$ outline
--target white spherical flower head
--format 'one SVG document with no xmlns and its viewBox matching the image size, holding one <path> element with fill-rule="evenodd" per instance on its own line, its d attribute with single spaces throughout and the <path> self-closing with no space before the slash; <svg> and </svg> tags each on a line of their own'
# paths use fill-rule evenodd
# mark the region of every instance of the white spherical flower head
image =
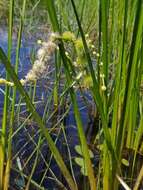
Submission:
<svg viewBox="0 0 143 190">
<path fill-rule="evenodd" d="M 25 77 L 26 81 L 35 81 L 37 78 L 35 72 L 34 73 L 32 69 Z"/>
<path fill-rule="evenodd" d="M 76 68 L 78 65 L 76 61 L 74 61 L 73 64 Z"/>
<path fill-rule="evenodd" d="M 104 91 L 106 91 L 106 86 L 104 84 L 102 87 L 101 85 L 101 90 Z"/>
<path fill-rule="evenodd" d="M 95 55 L 98 57 L 101 55 L 98 53 Z"/>
<path fill-rule="evenodd" d="M 39 62 L 42 63 L 38 60 L 35 60 L 33 66 L 34 68 L 34 65 L 39 64 Z"/>
<path fill-rule="evenodd" d="M 57 48 L 56 44 L 50 41 L 49 41 L 47 45 L 47 52 L 48 54 L 52 54 L 55 50 Z"/>
<path fill-rule="evenodd" d="M 25 85 L 26 84 L 26 80 L 22 79 L 20 81 L 22 85 Z"/>
<path fill-rule="evenodd" d="M 40 45 L 41 43 L 41 47 L 37 52 L 37 59 L 34 63 L 32 68 L 27 74 L 25 77 L 25 79 L 22 79 L 21 82 L 23 85 L 27 83 L 28 82 L 33 82 L 38 79 L 41 78 L 41 77 L 44 73 L 47 68 L 49 68 L 48 64 L 50 59 L 51 59 L 52 55 L 56 49 L 57 47 L 57 41 L 55 41 L 59 36 L 59 34 L 53 33 L 52 33 L 47 42 L 38 41 L 39 43 Z"/>
<path fill-rule="evenodd" d="M 41 66 L 36 72 L 39 77 L 41 77 L 44 72 L 45 71 L 47 67 L 43 64 L 42 66 L 41 64 Z"/>
<path fill-rule="evenodd" d="M 44 48 L 40 48 L 37 53 L 37 58 L 40 59 L 44 58 L 46 52 Z"/>
<path fill-rule="evenodd" d="M 101 61 L 100 66 L 103 66 L 103 62 L 102 63 Z"/>
<path fill-rule="evenodd" d="M 85 34 L 85 37 L 88 38 L 89 38 L 89 34 Z"/>
<path fill-rule="evenodd" d="M 105 75 L 104 74 L 100 74 L 100 78 L 105 78 Z"/>
<path fill-rule="evenodd" d="M 36 43 L 41 45 L 42 44 L 42 40 L 38 39 L 37 41 L 38 42 Z"/>
<path fill-rule="evenodd" d="M 35 61 L 37 62 L 33 65 L 32 70 L 35 71 L 39 70 L 42 64 L 40 61 Z"/>
<path fill-rule="evenodd" d="M 42 46 L 45 47 L 47 46 L 48 42 L 42 42 Z"/>
<path fill-rule="evenodd" d="M 68 56 L 69 56 L 69 54 L 66 50 L 65 55 Z"/>
<path fill-rule="evenodd" d="M 51 33 L 50 38 L 51 41 L 54 41 L 60 37 L 61 36 L 57 33 Z"/>
</svg>

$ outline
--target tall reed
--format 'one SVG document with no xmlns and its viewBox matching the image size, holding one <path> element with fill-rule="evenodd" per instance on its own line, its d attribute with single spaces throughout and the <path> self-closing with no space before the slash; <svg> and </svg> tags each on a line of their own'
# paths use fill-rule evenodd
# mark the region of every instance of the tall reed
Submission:
<svg viewBox="0 0 143 190">
<path fill-rule="evenodd" d="M 3 113 L 2 126 L 2 130 L 0 138 L 0 153 L 1 157 L 0 162 L 0 189 L 3 189 L 4 185 L 4 174 L 5 176 L 4 164 L 7 158 L 6 157 L 6 153 L 7 145 L 6 147 L 7 141 L 7 118 L 8 112 L 9 98 L 8 100 L 9 92 L 9 87 L 10 86 L 6 85 L 5 90 L 4 104 L 3 109 Z M 9 6 L 9 16 L 8 39 L 8 59 L 11 60 L 11 56 L 12 42 L 12 37 L 13 21 L 13 14 L 14 4 L 14 0 L 11 0 Z M 8 74 L 6 71 L 6 78 L 9 79 Z"/>
<path fill-rule="evenodd" d="M 71 87 L 69 92 L 71 97 L 71 99 L 73 106 L 76 120 L 78 129 L 78 132 L 81 144 L 83 155 L 85 160 L 85 164 L 88 174 L 90 185 L 91 189 L 96 189 L 96 183 L 92 166 L 90 159 L 88 148 L 86 140 L 82 126 L 82 123 L 79 111 L 78 106 L 76 99 L 76 96 L 73 88 Z M 57 17 L 56 12 L 55 6 L 53 1 L 48 1 L 47 4 L 47 6 L 49 13 L 53 28 L 54 32 L 59 32 L 60 34 L 60 30 Z M 68 86 L 70 86 L 72 82 L 70 74 L 69 69 L 67 66 L 67 59 L 65 54 L 65 50 L 62 41 L 61 41 L 59 45 L 61 56 L 63 60 L 63 64 L 65 69 Z"/>
<path fill-rule="evenodd" d="M 83 160 L 88 179 L 82 186 L 83 189 L 89 189 L 93 190 L 97 189 L 112 190 L 118 189 L 122 186 L 127 189 L 140 189 L 143 177 L 143 167 L 140 159 L 143 145 L 142 141 L 143 129 L 143 101 L 142 97 L 143 75 L 143 0 L 126 1 L 118 0 L 80 0 L 75 1 L 73 0 L 54 0 L 43 1 L 49 14 L 49 19 L 51 23 L 51 29 L 54 33 L 55 37 L 55 41 L 58 45 L 55 56 L 55 67 L 54 88 L 45 106 L 43 118 L 40 117 L 33 104 L 36 91 L 34 89 L 32 101 L 29 97 L 17 75 L 18 71 L 18 63 L 21 40 L 26 8 L 26 0 L 23 0 L 22 11 L 20 18 L 20 22 L 17 46 L 15 71 L 11 64 L 12 33 L 14 0 L 11 0 L 9 10 L 9 28 L 8 55 L 7 57 L 0 47 L 0 59 L 7 71 L 7 80 L 12 79 L 14 84 L 10 120 L 10 125 L 9 138 L 7 142 L 7 125 L 8 106 L 9 86 L 5 87 L 5 96 L 3 112 L 3 117 L 0 150 L 0 189 L 8 189 L 8 185 L 10 174 L 13 130 L 15 114 L 16 92 L 18 90 L 24 99 L 31 114 L 39 127 L 38 135 L 39 133 L 38 143 L 31 142 L 35 143 L 35 148 L 28 159 L 29 161 L 32 155 L 36 155 L 34 163 L 25 188 L 28 190 L 33 182 L 37 188 L 42 189 L 42 183 L 48 170 L 53 155 L 70 189 L 74 190 L 79 189 L 81 184 L 79 184 L 72 166 L 72 158 L 64 126 L 63 119 L 69 111 L 65 105 L 66 96 L 70 95 L 70 102 L 73 108 L 78 132 L 78 137 L 80 141 Z M 51 115 L 51 118 L 55 116 L 60 106 L 65 108 L 65 114 L 59 119 L 62 121 L 60 126 L 64 136 L 68 151 L 70 167 L 70 172 L 50 135 L 50 130 L 45 127 L 45 122 L 49 113 L 49 106 L 52 101 L 52 95 L 54 101 L 55 109 Z M 92 132 L 90 140 L 87 140 L 78 104 L 77 91 L 81 94 L 86 103 L 87 108 L 89 106 L 82 87 L 83 81 L 87 81 L 88 92 L 93 99 L 94 105 L 90 106 L 96 107 L 96 112 L 89 114 L 93 122 L 91 129 Z M 46 138 L 50 150 L 52 154 L 48 162 L 44 161 L 47 168 L 46 168 L 41 180 L 40 185 L 33 181 L 32 177 L 38 162 L 38 157 L 43 140 L 42 135 Z M 83 63 L 85 70 L 80 70 L 75 62 L 79 52 L 76 50 L 76 41 L 80 41 L 81 50 L 84 55 Z M 98 164 L 93 164 L 91 159 L 88 144 L 92 147 L 94 153 L 96 149 L 99 155 Z M 59 96 L 60 75 L 64 76 L 65 82 L 61 95 Z M 62 188 L 66 188 L 63 183 L 58 180 L 54 174 L 53 175 L 56 181 Z M 67 35 L 66 41 L 64 38 L 65 31 Z M 86 80 L 85 71 L 88 75 L 88 80 Z M 75 39 L 70 40 L 68 35 Z M 138 172 L 137 162 L 140 167 Z M 59 121 L 53 125 L 59 125 Z"/>
</svg>

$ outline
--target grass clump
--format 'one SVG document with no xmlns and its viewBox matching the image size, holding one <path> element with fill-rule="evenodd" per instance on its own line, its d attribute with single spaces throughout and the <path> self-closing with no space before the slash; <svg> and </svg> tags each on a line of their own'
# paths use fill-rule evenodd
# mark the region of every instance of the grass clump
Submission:
<svg viewBox="0 0 143 190">
<path fill-rule="evenodd" d="M 42 2 L 42 7 L 47 13 L 47 23 L 50 27 L 50 34 L 47 34 L 48 39 L 39 40 L 40 48 L 35 52 L 35 56 L 32 67 L 27 73 L 23 79 L 19 79 L 18 74 L 20 51 L 24 27 L 27 20 L 26 6 L 30 3 L 23 0 L 19 22 L 19 27 L 16 55 L 15 67 L 13 69 L 11 56 L 12 46 L 12 33 L 14 25 L 14 11 L 15 6 L 21 6 L 12 0 L 8 10 L 9 14 L 8 55 L 0 47 L 0 59 L 6 69 L 6 78 L 0 78 L 0 84 L 5 85 L 3 116 L 2 126 L 0 140 L 0 153 L 1 157 L 0 166 L 0 188 L 6 190 L 10 181 L 10 172 L 16 171 L 18 177 L 18 184 L 22 183 L 22 187 L 26 189 L 42 189 L 47 188 L 43 181 L 49 180 L 53 180 L 52 188 L 96 190 L 97 189 L 109 190 L 128 189 L 138 190 L 142 188 L 143 172 L 142 173 L 143 147 L 142 139 L 143 133 L 143 101 L 142 97 L 143 75 L 143 4 L 142 0 L 129 1 L 116 0 L 106 1 L 93 0 L 69 1 L 50 0 Z M 18 161 L 18 167 L 12 162 L 13 148 L 12 142 L 15 140 L 15 135 L 18 135 L 18 130 L 26 129 L 27 120 L 32 122 L 32 126 L 36 125 L 38 133 L 34 129 L 33 136 L 27 129 L 26 133 L 30 142 L 34 147 L 30 155 L 23 161 L 20 156 L 15 156 Z M 35 102 L 36 93 L 43 76 L 46 76 L 46 82 L 51 81 L 50 93 L 44 100 L 44 111 L 41 118 Z M 22 100 L 26 106 L 26 112 L 28 115 L 21 124 L 21 110 Z M 67 119 L 73 110 L 75 128 L 67 125 Z M 38 181 L 35 177 L 39 164 L 39 160 L 43 162 L 42 171 Z M 82 115 L 82 110 L 84 110 L 88 121 L 86 127 Z M 40 6 L 40 1 L 33 5 L 33 11 Z M 42 150 L 44 143 L 46 144 L 47 154 L 45 155 Z M 52 163 L 55 161 L 59 169 L 53 170 Z M 17 111 L 15 108 L 17 105 L 17 92 L 20 93 Z M 72 140 L 75 139 L 74 143 L 72 144 L 68 135 L 68 129 Z M 20 129 L 14 130 L 18 123 L 20 123 Z M 61 150 L 59 144 L 62 140 L 62 148 Z M 56 178 L 60 173 L 61 179 Z M 26 165 L 29 172 L 25 172 Z M 77 130 L 75 136 L 73 129 Z M 82 101 L 83 107 L 79 106 Z M 6 117 L 9 113 L 10 118 Z"/>
</svg>

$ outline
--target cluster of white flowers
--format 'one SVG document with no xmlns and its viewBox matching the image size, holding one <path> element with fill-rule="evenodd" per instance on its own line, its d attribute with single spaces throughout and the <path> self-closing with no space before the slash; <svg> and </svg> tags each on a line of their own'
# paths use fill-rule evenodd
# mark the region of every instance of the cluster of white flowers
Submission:
<svg viewBox="0 0 143 190">
<path fill-rule="evenodd" d="M 31 70 L 30 70 L 24 78 L 25 79 L 21 79 L 22 86 L 23 85 L 24 85 L 29 82 L 33 82 L 40 78 L 41 78 L 41 77 L 46 70 L 47 70 L 49 66 L 49 62 L 54 52 L 57 47 L 56 40 L 55 40 L 58 34 L 52 33 L 47 42 L 42 42 L 40 39 L 38 42 L 41 46 L 41 47 L 37 52 L 37 58 L 34 63 Z"/>
</svg>

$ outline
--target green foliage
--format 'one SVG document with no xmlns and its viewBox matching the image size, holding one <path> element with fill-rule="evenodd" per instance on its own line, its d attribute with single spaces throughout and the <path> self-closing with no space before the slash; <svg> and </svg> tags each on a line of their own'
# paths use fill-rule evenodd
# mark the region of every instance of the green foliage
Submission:
<svg viewBox="0 0 143 190">
<path fill-rule="evenodd" d="M 82 150 L 80 145 L 76 145 L 75 147 L 75 151 L 80 155 L 82 156 L 83 154 Z M 94 156 L 92 151 L 90 149 L 89 152 L 90 158 L 93 158 Z"/>
<path fill-rule="evenodd" d="M 62 39 L 65 41 L 74 42 L 75 40 L 75 35 L 69 31 L 65 32 L 62 34 Z"/>
<path fill-rule="evenodd" d="M 129 165 L 129 164 L 128 160 L 127 160 L 123 158 L 122 160 L 122 164 L 128 167 Z"/>
<path fill-rule="evenodd" d="M 117 190 L 120 188 L 119 183 L 125 187 L 135 190 L 139 190 L 142 184 L 143 172 L 142 160 L 143 146 L 142 140 L 143 130 L 143 100 L 142 96 L 143 82 L 143 0 L 126 1 L 118 0 L 65 0 L 21 1 L 14 0 L 12 1 L 0 1 L 0 18 L 8 18 L 8 57 L 0 48 L 0 59 L 6 68 L 7 74 L 6 79 L 1 80 L 0 82 L 6 85 L 3 112 L 2 128 L 0 132 L 0 189 L 8 190 L 10 170 L 13 165 L 11 162 L 12 156 L 12 141 L 18 131 L 26 125 L 27 121 L 32 120 L 36 121 L 40 129 L 37 129 L 39 137 L 37 142 L 34 141 L 34 137 L 29 136 L 35 148 L 22 168 L 17 171 L 21 177 L 17 180 L 18 186 L 28 190 L 32 183 L 36 189 L 43 189 L 42 184 L 47 174 L 50 170 L 50 163 L 54 157 L 70 189 L 75 190 L 79 188 L 75 172 L 72 165 L 76 163 L 80 168 L 81 174 L 88 177 L 85 183 L 92 190 L 100 189 L 109 190 Z M 30 91 L 23 87 L 17 75 L 19 62 L 19 55 L 21 44 L 21 38 L 24 30 L 24 26 L 28 25 L 27 31 L 33 31 L 37 32 L 38 24 L 43 25 L 56 35 L 55 43 L 59 46 L 56 50 L 53 67 L 54 73 L 54 80 L 50 95 L 46 100 L 44 113 L 41 119 L 35 108 L 37 104 L 33 105 L 36 94 L 36 87 L 37 83 L 30 87 Z M 73 106 L 74 113 L 80 144 L 75 146 L 75 150 L 78 156 L 72 159 L 69 143 L 64 127 L 64 119 L 70 108 L 69 104 Z M 44 141 L 45 138 L 49 146 L 51 153 L 48 160 L 42 157 L 44 163 L 45 167 L 44 173 L 38 185 L 33 179 L 33 175 L 38 162 L 38 156 L 42 156 L 41 147 Z M 81 96 L 85 106 L 87 107 L 89 117 L 92 123 L 85 132 L 78 105 L 77 90 Z M 65 141 L 62 146 L 66 145 L 68 158 L 68 162 L 66 162 L 56 146 L 56 142 L 53 141 L 50 133 L 54 133 L 58 141 L 61 131 L 63 131 Z M 18 29 L 18 37 L 16 53 L 16 63 L 14 70 L 11 64 L 12 34 L 15 25 Z M 25 101 L 29 115 L 21 124 L 20 120 L 20 105 L 23 100 Z M 32 168 L 28 176 L 24 172 L 24 168 L 31 159 L 31 157 L 34 157 Z M 66 188 L 60 179 L 59 181 L 52 170 L 52 177 L 62 190 Z M 7 84 L 14 84 L 16 85 L 12 89 L 13 94 L 11 103 L 9 102 L 10 88 Z M 46 129 L 44 121 L 52 121 L 52 129 Z M 92 162 L 93 157 L 96 158 L 96 154 L 100 154 L 97 159 L 98 165 L 93 167 Z M 18 90 L 20 92 L 19 105 L 16 104 L 16 94 Z M 93 102 L 84 95 L 87 89 L 90 97 L 92 98 Z M 14 132 L 15 121 L 19 128 Z M 62 115 L 58 114 L 64 109 Z M 10 116 L 10 122 L 6 115 Z M 27 93 L 31 95 L 31 100 Z M 71 138 L 75 138 L 71 133 Z"/>
<path fill-rule="evenodd" d="M 81 169 L 80 170 L 82 174 L 82 175 L 87 176 L 88 176 L 87 169 L 85 166 L 85 161 L 84 163 L 83 153 L 80 145 L 76 145 L 75 147 L 75 151 L 80 155 L 82 156 L 82 157 L 75 157 L 75 159 L 74 159 L 77 165 L 79 165 Z M 90 149 L 89 152 L 90 158 L 93 158 L 94 156 L 92 151 Z"/>
</svg>

